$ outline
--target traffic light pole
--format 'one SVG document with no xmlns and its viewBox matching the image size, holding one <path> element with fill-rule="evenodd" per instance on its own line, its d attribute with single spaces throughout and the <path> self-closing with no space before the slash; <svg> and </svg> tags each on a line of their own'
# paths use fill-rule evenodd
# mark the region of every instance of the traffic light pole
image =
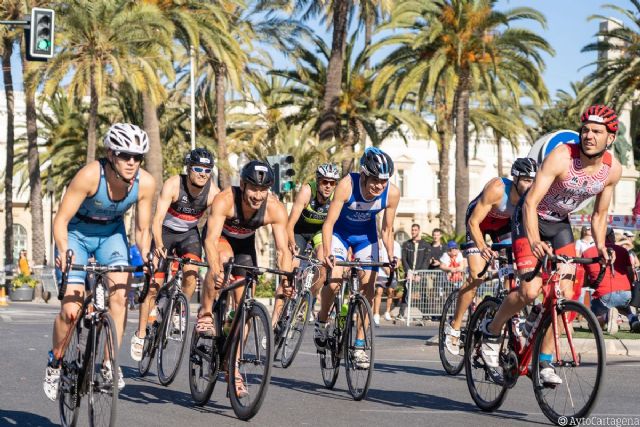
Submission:
<svg viewBox="0 0 640 427">
<path fill-rule="evenodd" d="M 30 19 L 26 20 L 6 21 L 0 21 L 0 25 L 6 25 L 13 26 L 11 25 L 27 27 L 30 25 Z"/>
</svg>

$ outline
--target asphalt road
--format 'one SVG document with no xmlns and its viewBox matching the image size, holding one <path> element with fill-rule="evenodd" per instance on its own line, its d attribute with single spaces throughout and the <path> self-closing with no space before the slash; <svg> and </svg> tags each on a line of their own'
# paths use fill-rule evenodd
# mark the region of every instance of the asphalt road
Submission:
<svg viewBox="0 0 640 427">
<path fill-rule="evenodd" d="M 538 408 L 529 379 L 523 377 L 510 393 L 500 410 L 490 414 L 479 412 L 471 399 L 463 376 L 451 377 L 443 373 L 435 346 L 425 346 L 425 339 L 435 334 L 435 327 L 417 328 L 382 326 L 377 331 L 375 372 L 367 400 L 354 402 L 348 393 L 343 370 L 334 390 L 327 390 L 322 384 L 317 356 L 309 332 L 297 358 L 289 369 L 282 369 L 278 364 L 274 367 L 267 397 L 259 413 L 250 423 L 261 426 L 291 425 L 384 426 L 463 425 L 483 426 L 549 424 Z M 57 405 L 44 397 L 41 385 L 56 307 L 46 305 L 13 303 L 10 307 L 0 307 L 0 426 L 46 426 L 59 425 Z M 191 403 L 186 369 L 183 365 L 175 382 L 168 388 L 161 386 L 153 374 L 141 379 L 137 375 L 137 365 L 129 357 L 129 340 L 137 321 L 135 311 L 129 321 L 120 360 L 127 385 L 120 395 L 118 406 L 118 426 L 245 425 L 236 418 L 225 395 L 226 383 L 218 382 L 210 403 L 201 408 Z M 593 422 L 603 421 L 607 417 L 625 419 L 626 425 L 640 425 L 640 358 L 609 357 L 605 385 L 593 414 Z M 79 425 L 87 425 L 86 406 L 84 401 Z"/>
</svg>

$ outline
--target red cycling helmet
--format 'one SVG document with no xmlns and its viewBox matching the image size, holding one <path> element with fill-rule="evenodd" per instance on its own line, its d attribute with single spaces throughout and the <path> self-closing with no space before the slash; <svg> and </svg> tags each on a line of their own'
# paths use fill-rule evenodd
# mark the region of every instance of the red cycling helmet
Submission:
<svg viewBox="0 0 640 427">
<path fill-rule="evenodd" d="M 593 123 L 602 124 L 606 126 L 608 132 L 613 133 L 617 133 L 619 123 L 617 115 L 613 109 L 604 105 L 592 105 L 585 110 L 581 117 L 582 124 Z"/>
</svg>

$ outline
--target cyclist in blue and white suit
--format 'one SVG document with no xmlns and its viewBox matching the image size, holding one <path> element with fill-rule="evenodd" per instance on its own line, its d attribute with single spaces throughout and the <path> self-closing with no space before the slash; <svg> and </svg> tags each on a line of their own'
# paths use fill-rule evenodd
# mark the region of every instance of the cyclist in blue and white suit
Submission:
<svg viewBox="0 0 640 427">
<path fill-rule="evenodd" d="M 360 160 L 361 173 L 352 173 L 342 178 L 337 187 L 322 229 L 324 260 L 327 266 L 333 269 L 329 286 L 325 286 L 322 291 L 321 304 L 314 336 L 314 340 L 319 351 L 323 351 L 326 344 L 326 323 L 329 310 L 339 289 L 344 268 L 334 266 L 332 255 L 338 260 L 346 260 L 350 248 L 354 257 L 359 260 L 377 262 L 379 254 L 378 239 L 375 217 L 380 211 L 384 211 L 381 230 L 382 240 L 390 260 L 396 260 L 394 250 L 393 223 L 400 197 L 400 192 L 397 186 L 388 182 L 394 171 L 393 162 L 389 155 L 377 148 L 370 147 L 366 149 Z M 378 267 L 365 267 L 361 279 L 364 296 L 372 303 Z M 356 349 L 354 356 L 357 366 L 364 369 L 368 368 L 369 361 L 365 351 Z"/>
</svg>

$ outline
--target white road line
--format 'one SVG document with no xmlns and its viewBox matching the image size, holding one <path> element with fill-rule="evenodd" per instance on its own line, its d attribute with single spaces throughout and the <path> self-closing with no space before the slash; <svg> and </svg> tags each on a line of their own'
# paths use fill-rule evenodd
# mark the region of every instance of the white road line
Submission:
<svg viewBox="0 0 640 427">
<path fill-rule="evenodd" d="M 4 315 L 0 315 L 4 321 L 8 322 L 12 322 L 12 318 L 10 316 L 6 315 L 2 314 Z"/>
</svg>

